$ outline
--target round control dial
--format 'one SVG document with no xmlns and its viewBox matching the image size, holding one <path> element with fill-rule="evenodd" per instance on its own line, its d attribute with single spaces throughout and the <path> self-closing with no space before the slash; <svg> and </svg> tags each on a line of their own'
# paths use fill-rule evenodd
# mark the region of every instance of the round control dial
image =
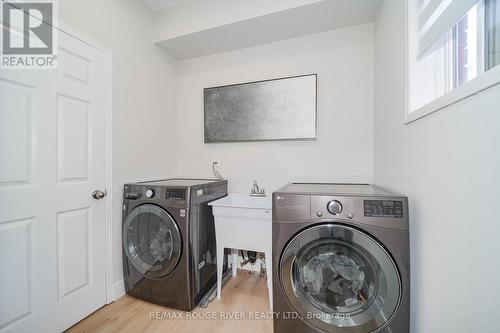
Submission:
<svg viewBox="0 0 500 333">
<path fill-rule="evenodd" d="M 153 189 L 147 189 L 145 193 L 145 195 L 147 198 L 151 198 L 154 197 L 155 193 Z"/>
<path fill-rule="evenodd" d="M 334 215 L 337 215 L 341 213 L 343 208 L 341 203 L 340 202 L 336 200 L 333 200 L 328 203 L 327 208 L 330 213 Z"/>
</svg>

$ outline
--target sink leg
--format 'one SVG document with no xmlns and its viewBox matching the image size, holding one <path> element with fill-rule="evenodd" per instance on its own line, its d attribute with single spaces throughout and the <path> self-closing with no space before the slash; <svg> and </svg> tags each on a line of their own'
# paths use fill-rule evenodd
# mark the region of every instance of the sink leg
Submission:
<svg viewBox="0 0 500 333">
<path fill-rule="evenodd" d="M 237 274 L 238 256 L 238 249 L 231 249 L 232 259 L 232 275 L 234 278 Z"/>
<path fill-rule="evenodd" d="M 224 260 L 224 248 L 222 247 L 217 246 L 216 253 L 217 251 L 217 299 L 220 300 L 221 298 L 222 275 Z"/>
<path fill-rule="evenodd" d="M 270 310 L 273 311 L 273 288 L 272 290 L 273 283 L 272 278 L 273 280 L 272 261 L 272 256 L 271 251 L 267 251 L 266 253 L 265 251 L 266 272 L 267 283 L 269 300 Z"/>
</svg>

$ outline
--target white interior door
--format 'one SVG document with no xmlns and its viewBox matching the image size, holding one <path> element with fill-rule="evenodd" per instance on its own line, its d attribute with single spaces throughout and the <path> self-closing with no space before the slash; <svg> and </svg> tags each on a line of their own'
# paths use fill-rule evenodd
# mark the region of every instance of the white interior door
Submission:
<svg viewBox="0 0 500 333">
<path fill-rule="evenodd" d="M 106 160 L 105 53 L 64 33 L 59 32 L 58 70 L 0 70 L 0 332 L 56 332 L 64 330 L 106 303 L 105 219 L 107 199 L 92 199 L 92 191 L 105 189 Z"/>
</svg>

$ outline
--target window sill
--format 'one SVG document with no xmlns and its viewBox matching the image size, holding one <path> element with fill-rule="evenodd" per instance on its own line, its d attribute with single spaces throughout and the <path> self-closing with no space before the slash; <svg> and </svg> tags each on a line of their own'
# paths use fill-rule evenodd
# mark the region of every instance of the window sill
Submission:
<svg viewBox="0 0 500 333">
<path fill-rule="evenodd" d="M 415 110 L 410 112 L 408 102 L 406 107 L 405 124 L 411 123 L 432 113 L 436 112 L 461 101 L 490 88 L 500 83 L 500 65 L 499 65 L 481 74 L 477 77 L 467 82 L 461 86 L 449 92 L 427 104 Z"/>
</svg>

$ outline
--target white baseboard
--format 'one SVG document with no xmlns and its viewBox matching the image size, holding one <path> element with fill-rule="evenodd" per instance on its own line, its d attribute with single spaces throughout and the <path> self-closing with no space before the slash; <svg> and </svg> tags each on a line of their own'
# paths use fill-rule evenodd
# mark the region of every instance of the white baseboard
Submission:
<svg viewBox="0 0 500 333">
<path fill-rule="evenodd" d="M 116 300 L 125 295 L 125 290 L 124 281 L 123 279 L 114 283 L 113 294 L 114 300 Z"/>
</svg>

